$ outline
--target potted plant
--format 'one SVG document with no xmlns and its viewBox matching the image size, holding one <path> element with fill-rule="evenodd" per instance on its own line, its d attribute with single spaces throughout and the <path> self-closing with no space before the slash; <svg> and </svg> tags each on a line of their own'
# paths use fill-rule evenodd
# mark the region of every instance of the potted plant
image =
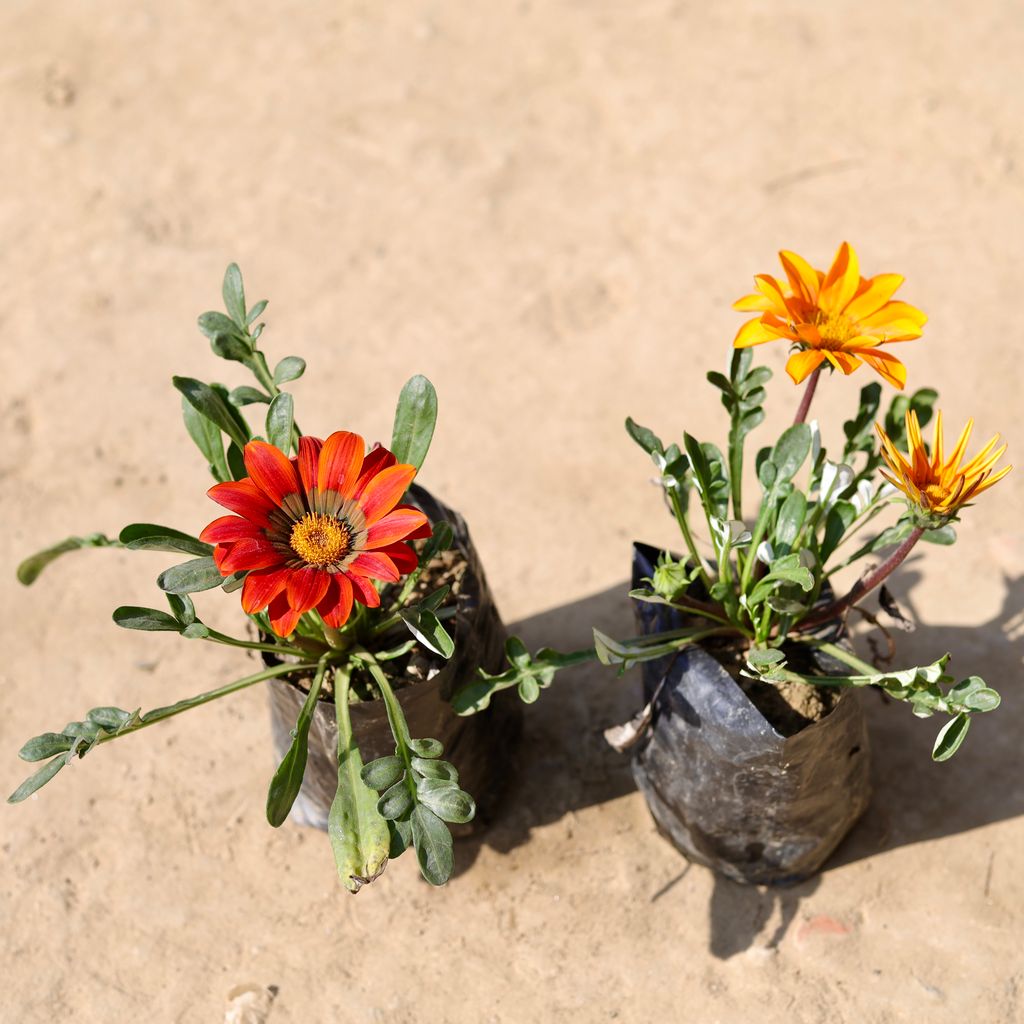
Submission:
<svg viewBox="0 0 1024 1024">
<path fill-rule="evenodd" d="M 593 648 L 566 654 L 545 648 L 532 656 L 514 636 L 508 643 L 506 672 L 481 675 L 456 695 L 455 705 L 465 715 L 486 708 L 495 692 L 516 686 L 523 701 L 534 701 L 558 670 L 595 657 L 620 671 L 642 664 L 645 706 L 631 722 L 606 733 L 617 748 L 634 747 L 633 772 L 660 830 L 688 856 L 742 882 L 793 882 L 816 871 L 865 809 L 869 797 L 867 732 L 856 691 L 873 686 L 922 717 L 949 715 L 935 740 L 931 757 L 948 760 L 964 740 L 973 714 L 997 708 L 1000 696 L 975 675 L 958 682 L 947 673 L 948 653 L 928 665 L 891 670 L 862 661 L 846 640 L 847 615 L 855 609 L 883 629 L 880 619 L 860 602 L 879 589 L 884 610 L 900 615 L 883 584 L 920 540 L 951 545 L 960 511 L 1009 471 L 997 465 L 1005 449 L 995 437 L 969 459 L 970 422 L 951 450 L 945 446 L 940 413 L 930 448 L 920 430 L 931 418 L 937 394 L 928 388 L 894 396 L 880 423 L 881 386 L 873 381 L 861 390 L 858 410 L 828 449 L 808 413 L 823 370 L 849 375 L 865 364 L 902 392 L 906 371 L 887 346 L 920 337 L 926 317 L 893 296 L 903 279 L 893 273 L 862 278 L 853 248 L 844 243 L 826 274 L 789 251 L 781 254 L 786 280 L 758 274 L 756 292 L 738 301 L 736 309 L 756 314 L 738 330 L 728 375 L 712 371 L 707 378 L 720 392 L 730 422 L 726 452 L 686 432 L 682 445 L 665 445 L 652 431 L 627 418 L 626 430 L 653 460 L 667 505 L 680 527 L 683 556 L 635 544 L 632 593 L 641 635 L 618 641 L 595 630 Z M 770 369 L 753 366 L 752 347 L 775 339 L 792 344 L 786 372 L 803 390 L 792 425 L 755 456 L 760 495 L 751 516 L 743 498 L 745 440 L 761 423 Z M 865 564 L 858 581 L 844 593 L 833 592 L 829 579 L 838 569 Z M 860 531 L 894 510 L 896 520 L 867 540 Z M 691 506 L 707 532 L 703 548 L 698 542 Z"/>
<path fill-rule="evenodd" d="M 18 580 L 31 585 L 50 562 L 68 551 L 91 547 L 161 550 L 191 557 L 157 577 L 169 609 L 119 607 L 113 622 L 128 629 L 177 633 L 187 639 L 230 646 L 262 656 L 262 668 L 230 683 L 151 711 L 98 707 L 60 730 L 33 737 L 20 749 L 21 758 L 42 764 L 8 799 L 22 801 L 56 776 L 65 765 L 104 744 L 255 684 L 268 686 L 280 763 L 269 784 L 265 813 L 274 827 L 292 815 L 328 831 L 341 881 L 352 892 L 380 875 L 388 861 L 413 846 L 424 878 L 436 885 L 446 881 L 454 865 L 450 824 L 462 828 L 476 816 L 475 798 L 494 798 L 505 773 L 501 763 L 516 722 L 503 713 L 468 730 L 447 703 L 455 687 L 479 669 L 499 667 L 505 634 L 463 519 L 413 482 L 431 443 L 437 411 L 436 393 L 426 377 L 414 376 L 400 392 L 390 447 L 367 446 L 359 434 L 338 429 L 323 440 L 303 433 L 295 421 L 293 396 L 282 387 L 304 374 L 305 361 L 291 355 L 271 369 L 259 344 L 266 301 L 247 307 L 240 270 L 231 264 L 222 283 L 226 313 L 204 312 L 198 323 L 216 355 L 250 369 L 258 386 L 227 387 L 175 376 L 187 427 L 216 481 L 208 494 L 224 511 L 196 536 L 163 525 L 127 525 L 114 540 L 100 533 L 70 538 L 23 561 Z M 201 620 L 191 595 L 212 589 L 237 592 L 250 624 L 249 637 L 228 636 Z M 265 422 L 265 439 L 254 435 L 248 417 L 254 409 Z M 441 758 L 446 748 L 458 748 L 459 767 Z"/>
</svg>

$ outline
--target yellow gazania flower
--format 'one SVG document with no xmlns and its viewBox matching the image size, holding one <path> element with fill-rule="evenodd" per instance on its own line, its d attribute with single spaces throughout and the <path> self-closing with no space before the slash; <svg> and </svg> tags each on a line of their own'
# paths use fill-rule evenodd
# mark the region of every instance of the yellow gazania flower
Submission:
<svg viewBox="0 0 1024 1024">
<path fill-rule="evenodd" d="M 901 301 L 890 301 L 904 279 L 898 274 L 881 274 L 871 278 L 861 278 L 854 248 L 843 242 L 827 274 L 815 269 L 794 252 L 782 251 L 779 255 L 788 280 L 788 289 L 769 274 L 755 275 L 757 291 L 738 300 L 732 308 L 744 312 L 758 311 L 761 315 L 744 323 L 734 341 L 734 347 L 741 348 L 785 338 L 800 348 L 788 359 L 786 370 L 797 384 L 826 362 L 848 375 L 865 362 L 896 388 L 904 388 L 907 370 L 897 358 L 879 348 L 883 345 L 919 338 L 927 318 L 920 310 Z"/>
<path fill-rule="evenodd" d="M 994 472 L 995 465 L 1006 449 L 1005 443 L 997 449 L 999 435 L 994 436 L 973 459 L 961 466 L 974 421 L 969 420 L 949 458 L 944 458 L 941 411 L 937 414 L 932 454 L 930 458 L 924 445 L 916 412 L 906 412 L 906 425 L 910 456 L 903 456 L 878 423 L 876 429 L 881 440 L 881 452 L 893 473 L 881 470 L 882 475 L 908 496 L 915 505 L 931 519 L 952 517 L 971 499 L 990 487 L 1009 472 L 1011 465 Z"/>
</svg>

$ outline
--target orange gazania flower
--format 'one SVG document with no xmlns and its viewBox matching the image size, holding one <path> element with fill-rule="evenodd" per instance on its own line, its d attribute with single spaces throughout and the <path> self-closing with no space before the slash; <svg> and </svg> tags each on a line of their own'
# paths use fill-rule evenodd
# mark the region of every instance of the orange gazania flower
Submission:
<svg viewBox="0 0 1024 1024">
<path fill-rule="evenodd" d="M 782 251 L 779 255 L 788 280 L 788 289 L 768 273 L 754 276 L 758 291 L 739 299 L 732 308 L 745 312 L 757 311 L 761 315 L 744 323 L 733 342 L 739 349 L 783 338 L 798 346 L 785 367 L 796 384 L 827 362 L 849 376 L 864 361 L 895 387 L 902 389 L 906 380 L 906 369 L 897 358 L 879 348 L 883 345 L 920 338 L 926 317 L 920 310 L 903 302 L 890 300 L 904 279 L 898 274 L 881 274 L 871 278 L 861 278 L 854 248 L 844 241 L 827 274 L 817 270 L 794 252 Z"/>
<path fill-rule="evenodd" d="M 949 458 L 944 458 L 941 412 L 937 413 L 932 454 L 930 458 L 925 447 L 916 413 L 911 410 L 905 414 L 910 456 L 904 456 L 895 446 L 880 425 L 876 423 L 876 430 L 881 440 L 881 452 L 892 472 L 881 469 L 882 475 L 907 495 L 918 508 L 932 518 L 950 518 L 971 499 L 990 487 L 1008 473 L 1012 467 L 1008 465 L 995 473 L 995 465 L 1006 449 L 1005 443 L 997 449 L 999 435 L 994 436 L 973 459 L 961 466 L 974 421 L 969 420 Z"/>
<path fill-rule="evenodd" d="M 208 493 L 211 498 L 238 515 L 223 516 L 205 527 L 200 539 L 215 545 L 214 559 L 223 576 L 247 570 L 242 590 L 242 607 L 248 614 L 267 608 L 272 628 L 282 637 L 292 634 L 301 616 L 315 607 L 327 625 L 338 629 L 348 620 L 355 599 L 370 607 L 378 607 L 381 600 L 372 580 L 394 582 L 417 567 L 417 556 L 405 541 L 431 534 L 425 513 L 399 502 L 417 472 L 413 465 L 398 464 L 393 453 L 379 446 L 366 455 L 363 437 L 339 430 L 324 441 L 306 435 L 300 438 L 298 458 L 289 458 L 273 445 L 253 440 L 245 446 L 244 461 L 250 477 L 240 481 L 217 484 Z"/>
</svg>

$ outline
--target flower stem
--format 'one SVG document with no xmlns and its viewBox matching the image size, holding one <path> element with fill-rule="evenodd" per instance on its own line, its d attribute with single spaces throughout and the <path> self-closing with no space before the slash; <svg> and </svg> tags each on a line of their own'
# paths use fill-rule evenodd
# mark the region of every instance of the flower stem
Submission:
<svg viewBox="0 0 1024 1024">
<path fill-rule="evenodd" d="M 268 679 L 275 677 L 318 668 L 315 663 L 279 665 L 269 668 L 193 698 L 186 699 L 169 706 L 155 709 L 144 714 L 137 724 L 98 739 L 96 745 L 102 744 L 140 730 L 158 722 L 177 715 L 193 708 L 220 698 Z"/>
<path fill-rule="evenodd" d="M 669 490 L 669 498 L 673 511 L 679 525 L 688 550 L 696 565 L 705 588 L 710 592 L 711 581 L 705 568 L 703 560 L 697 550 L 687 519 L 686 513 L 682 506 L 679 496 L 674 490 Z"/>
<path fill-rule="evenodd" d="M 923 527 L 915 527 L 911 534 L 900 544 L 884 562 L 862 579 L 858 581 L 846 595 L 805 618 L 799 624 L 800 630 L 805 630 L 837 618 L 859 600 L 877 587 L 902 563 L 924 532 Z"/>
<path fill-rule="evenodd" d="M 794 420 L 794 424 L 799 424 L 805 422 L 817 385 L 821 371 L 821 367 L 817 367 L 812 373 L 808 379 L 803 395 Z"/>
</svg>

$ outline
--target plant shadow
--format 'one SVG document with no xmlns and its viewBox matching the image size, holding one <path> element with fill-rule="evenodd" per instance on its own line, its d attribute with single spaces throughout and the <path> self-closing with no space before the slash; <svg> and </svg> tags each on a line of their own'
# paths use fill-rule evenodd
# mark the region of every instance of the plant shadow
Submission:
<svg viewBox="0 0 1024 1024">
<path fill-rule="evenodd" d="M 945 717 L 921 721 L 906 706 L 885 700 L 876 690 L 863 694 L 871 734 L 873 796 L 867 812 L 824 867 L 824 872 L 894 848 L 963 832 L 1024 814 L 1024 781 L 1019 774 L 1019 737 L 1024 731 L 1024 702 L 1015 688 L 1024 654 L 1024 577 L 1005 577 L 1002 607 L 990 620 L 976 626 L 922 623 L 910 595 L 920 576 L 911 563 L 891 592 L 916 626 L 913 632 L 895 634 L 897 648 L 894 668 L 929 663 L 948 650 L 954 654 L 949 668 L 959 678 L 976 673 L 1002 693 L 1003 705 L 994 713 L 976 716 L 963 747 L 950 761 L 940 764 L 930 761 L 931 744 Z M 505 853 L 528 841 L 532 829 L 557 821 L 577 810 L 634 792 L 629 757 L 614 752 L 603 739 L 603 729 L 627 720 L 639 707 L 639 672 L 620 678 L 595 663 L 565 672 L 540 698 L 538 709 L 525 708 L 523 734 L 514 777 L 487 831 L 459 844 L 456 873 L 467 870 L 483 845 Z M 778 910 L 778 922 L 766 945 L 777 946 L 797 916 L 801 902 L 816 890 L 821 876 L 790 887 L 749 887 L 716 876 L 710 904 L 710 953 L 723 960 L 749 949 Z M 630 636 L 634 626 L 625 583 L 573 603 L 550 610 L 509 626 L 532 650 L 547 644 L 566 650 L 587 647 L 593 626 L 613 636 Z M 680 857 L 680 874 L 651 898 L 652 904 L 664 896 L 694 868 Z"/>
</svg>

